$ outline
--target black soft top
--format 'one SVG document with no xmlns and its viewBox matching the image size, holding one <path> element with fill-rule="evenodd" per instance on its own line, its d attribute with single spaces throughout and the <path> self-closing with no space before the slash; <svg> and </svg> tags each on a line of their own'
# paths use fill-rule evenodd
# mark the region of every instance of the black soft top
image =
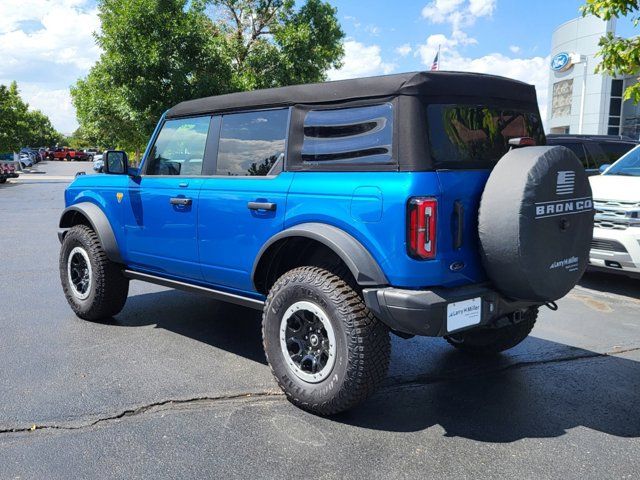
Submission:
<svg viewBox="0 0 640 480">
<path fill-rule="evenodd" d="M 440 71 L 436 72 L 414 72 L 372 77 L 308 84 L 297 85 L 214 96 L 182 102 L 167 111 L 167 118 L 181 117 L 227 111 L 290 106 L 298 104 L 316 104 L 339 103 L 368 98 L 403 96 L 416 96 L 448 98 L 460 97 L 462 102 L 465 97 L 515 100 L 522 104 L 536 105 L 536 95 L 534 86 L 522 82 L 498 76 L 474 73 Z"/>
</svg>

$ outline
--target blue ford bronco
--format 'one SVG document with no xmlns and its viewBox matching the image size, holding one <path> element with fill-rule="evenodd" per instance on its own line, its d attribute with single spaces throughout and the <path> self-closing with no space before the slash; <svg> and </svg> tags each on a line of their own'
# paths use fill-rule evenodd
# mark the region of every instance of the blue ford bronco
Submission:
<svg viewBox="0 0 640 480">
<path fill-rule="evenodd" d="M 591 192 L 586 175 L 575 155 L 563 147 L 547 147 L 533 86 L 497 76 L 450 72 L 419 72 L 237 93 L 182 102 L 164 113 L 147 147 L 140 168 L 130 168 L 125 152 L 111 150 L 104 155 L 104 174 L 78 176 L 65 192 L 66 207 L 60 218 L 60 276 L 65 296 L 76 315 L 90 321 L 116 316 L 126 304 L 130 279 L 196 292 L 263 311 L 263 342 L 267 360 L 279 385 L 293 403 L 312 412 L 329 415 L 351 408 L 366 398 L 386 375 L 390 354 L 390 332 L 406 338 L 416 335 L 443 337 L 454 347 L 471 354 L 495 354 L 518 344 L 532 331 L 540 305 L 552 306 L 574 286 L 587 266 L 593 219 Z"/>
</svg>

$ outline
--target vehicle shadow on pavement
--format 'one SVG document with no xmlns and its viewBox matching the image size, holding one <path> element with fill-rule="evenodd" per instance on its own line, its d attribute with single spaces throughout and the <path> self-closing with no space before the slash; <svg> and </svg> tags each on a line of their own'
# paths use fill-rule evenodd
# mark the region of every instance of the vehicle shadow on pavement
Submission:
<svg viewBox="0 0 640 480">
<path fill-rule="evenodd" d="M 266 364 L 266 360 L 262 346 L 261 325 L 261 312 L 227 303 L 213 300 L 204 296 L 171 290 L 161 292 L 130 296 L 123 311 L 108 323 L 128 327 L 136 327 L 151 325 L 179 334 L 241 356 L 259 363 Z"/>
<path fill-rule="evenodd" d="M 622 437 L 640 437 L 640 416 L 637 412 L 640 401 L 640 362 L 619 356 L 601 354 L 584 349 L 531 336 L 512 351 L 490 358 L 471 357 L 455 350 L 440 339 L 418 337 L 408 341 L 393 337 L 393 347 L 390 374 L 376 394 L 362 405 L 331 420 L 363 428 L 394 432 L 415 432 L 439 425 L 449 437 L 460 437 L 486 442 L 511 442 L 526 438 L 558 437 L 575 427 L 584 427 Z M 188 293 L 168 290 L 131 296 L 123 312 L 107 323 L 125 327 L 155 326 L 266 365 L 262 345 L 260 312 Z"/>
<path fill-rule="evenodd" d="M 361 407 L 341 415 L 335 419 L 361 428 L 398 432 L 415 432 L 440 424 L 448 437 L 460 437 L 486 442 L 511 442 L 526 438 L 558 437 L 575 427 L 584 427 L 620 437 L 640 437 L 640 416 L 637 411 L 640 400 L 640 362 L 617 356 L 609 356 L 529 336 L 523 344 L 530 350 L 550 353 L 537 357 L 501 355 L 494 358 L 473 358 L 452 350 L 436 354 L 431 362 L 425 362 L 425 372 L 414 379 L 397 379 L 389 383 Z"/>
<path fill-rule="evenodd" d="M 586 272 L 578 284 L 582 287 L 601 292 L 606 292 L 633 298 L 640 300 L 640 279 L 631 278 L 626 276 L 601 272 Z"/>
</svg>

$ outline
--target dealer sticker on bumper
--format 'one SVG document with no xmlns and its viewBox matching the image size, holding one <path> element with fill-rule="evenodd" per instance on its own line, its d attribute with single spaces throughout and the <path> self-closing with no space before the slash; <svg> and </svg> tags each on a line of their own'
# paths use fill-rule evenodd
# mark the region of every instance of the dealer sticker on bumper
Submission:
<svg viewBox="0 0 640 480">
<path fill-rule="evenodd" d="M 471 299 L 453 303 L 447 305 L 447 331 L 450 332 L 473 325 L 479 324 L 481 321 L 481 305 L 482 299 L 479 297 Z"/>
</svg>

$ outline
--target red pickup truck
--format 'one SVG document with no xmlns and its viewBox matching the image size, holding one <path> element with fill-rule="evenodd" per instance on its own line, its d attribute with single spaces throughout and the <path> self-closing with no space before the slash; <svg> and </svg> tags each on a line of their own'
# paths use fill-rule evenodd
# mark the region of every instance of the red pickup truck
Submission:
<svg viewBox="0 0 640 480">
<path fill-rule="evenodd" d="M 80 161 L 89 159 L 88 154 L 80 150 L 77 150 L 66 147 L 60 147 L 53 149 L 48 152 L 48 158 L 52 160 L 58 160 L 73 161 L 77 160 Z"/>
</svg>

